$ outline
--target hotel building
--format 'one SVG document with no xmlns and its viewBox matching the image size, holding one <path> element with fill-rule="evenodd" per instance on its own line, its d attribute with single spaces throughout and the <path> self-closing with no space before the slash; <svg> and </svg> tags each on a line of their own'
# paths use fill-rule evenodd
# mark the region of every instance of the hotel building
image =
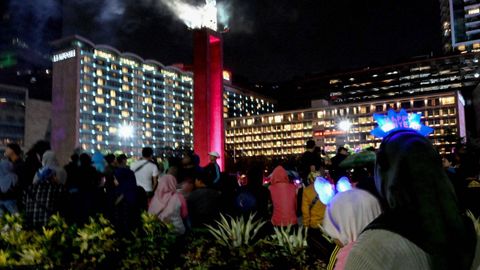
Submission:
<svg viewBox="0 0 480 270">
<path fill-rule="evenodd" d="M 78 147 L 88 152 L 120 150 L 130 155 L 139 155 L 143 146 L 151 146 L 157 154 L 161 154 L 161 150 L 168 146 L 175 149 L 193 147 L 193 73 L 171 66 L 166 66 L 154 60 L 144 60 L 140 56 L 130 53 L 123 53 L 107 45 L 97 45 L 86 39 L 78 36 L 73 36 L 53 42 L 58 49 L 53 56 L 52 121 L 52 147 L 57 152 L 61 162 L 66 162 L 74 149 Z M 251 115 L 274 110 L 274 101 L 234 88 L 230 83 L 226 83 L 224 95 L 224 116 L 236 116 Z M 244 100 L 243 108 L 235 107 L 236 100 Z"/>
<path fill-rule="evenodd" d="M 361 149 L 371 146 L 378 147 L 382 139 L 373 137 L 369 132 L 377 126 L 373 119 L 373 113 L 386 114 L 389 109 L 398 110 L 402 108 L 411 113 L 421 113 L 424 124 L 434 128 L 434 133 L 428 136 L 441 153 L 449 153 L 454 145 L 456 137 L 465 137 L 464 108 L 464 99 L 458 91 L 437 94 L 403 98 L 395 98 L 384 101 L 378 100 L 367 102 L 334 105 L 293 111 L 286 111 L 256 116 L 226 119 L 226 148 L 230 155 L 236 157 L 250 157 L 257 156 L 280 157 L 300 154 L 306 151 L 304 147 L 307 140 L 312 139 L 330 155 L 335 154 L 337 145 L 347 145 L 353 149 Z M 345 121 L 352 125 L 347 129 L 340 129 L 339 124 Z"/>
</svg>

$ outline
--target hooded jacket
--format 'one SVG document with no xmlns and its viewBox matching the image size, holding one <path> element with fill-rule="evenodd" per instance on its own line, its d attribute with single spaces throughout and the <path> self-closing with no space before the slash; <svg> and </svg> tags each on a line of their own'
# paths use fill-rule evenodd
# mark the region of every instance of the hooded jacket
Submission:
<svg viewBox="0 0 480 270">
<path fill-rule="evenodd" d="M 297 224 L 297 220 L 296 211 L 297 207 L 296 192 L 296 188 L 289 180 L 287 173 L 283 167 L 277 166 L 272 173 L 271 180 L 271 184 L 269 188 L 272 200 L 273 206 L 273 213 L 271 221 L 274 226 L 286 226 L 294 224 Z"/>
</svg>

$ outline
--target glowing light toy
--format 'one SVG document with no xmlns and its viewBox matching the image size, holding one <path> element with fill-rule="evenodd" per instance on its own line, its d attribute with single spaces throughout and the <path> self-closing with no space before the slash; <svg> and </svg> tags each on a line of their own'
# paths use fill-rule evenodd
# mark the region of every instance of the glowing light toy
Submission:
<svg viewBox="0 0 480 270">
<path fill-rule="evenodd" d="M 338 182 L 336 186 L 332 184 L 327 180 L 324 178 L 319 176 L 315 180 L 314 184 L 314 188 L 319 197 L 320 200 L 323 204 L 328 205 L 328 204 L 335 195 L 336 194 L 340 192 L 344 192 L 352 189 L 352 186 L 347 177 L 341 177 Z"/>
<path fill-rule="evenodd" d="M 374 120 L 377 122 L 378 126 L 370 132 L 371 134 L 376 137 L 382 138 L 386 136 L 390 133 L 396 130 L 403 129 L 411 129 L 416 131 L 422 135 L 426 136 L 433 132 L 433 129 L 429 127 L 424 125 L 420 122 L 421 118 L 421 113 L 407 113 L 403 108 L 397 113 L 393 110 L 390 109 L 386 115 L 378 114 L 373 115 Z"/>
</svg>

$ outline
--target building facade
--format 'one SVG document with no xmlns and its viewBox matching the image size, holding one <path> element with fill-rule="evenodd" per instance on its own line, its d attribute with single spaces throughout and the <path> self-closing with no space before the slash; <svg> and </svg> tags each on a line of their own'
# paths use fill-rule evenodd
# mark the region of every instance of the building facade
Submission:
<svg viewBox="0 0 480 270">
<path fill-rule="evenodd" d="M 10 143 L 16 143 L 23 147 L 25 139 L 25 105 L 28 98 L 28 93 L 27 89 L 13 86 L 0 84 L 0 154 L 3 155 L 6 145 Z"/>
<path fill-rule="evenodd" d="M 440 0 L 440 14 L 442 26 L 444 47 L 443 48 L 446 53 L 453 50 L 462 52 L 467 51 L 480 51 L 480 2 L 473 0 Z"/>
<path fill-rule="evenodd" d="M 231 84 L 230 75 L 225 74 L 224 70 L 224 91 L 223 106 L 224 118 L 239 117 L 257 115 L 262 114 L 271 113 L 275 112 L 276 100 L 260 95 L 256 93 Z"/>
<path fill-rule="evenodd" d="M 291 111 L 286 111 L 263 115 L 237 118 L 226 119 L 226 148 L 230 155 L 236 157 L 252 157 L 256 156 L 281 157 L 300 154 L 305 151 L 305 144 L 307 140 L 312 139 L 329 154 L 334 154 L 338 145 L 347 145 L 353 149 L 362 149 L 372 146 L 377 148 L 381 142 L 380 138 L 373 137 L 369 132 L 377 126 L 373 119 L 373 113 L 386 114 L 389 109 L 400 110 L 401 108 L 405 109 L 410 113 L 421 113 L 424 124 L 434 128 L 434 132 L 429 137 L 441 153 L 449 153 L 458 137 L 464 137 L 466 133 L 463 108 L 465 104 L 462 95 L 457 91 L 431 95 L 420 95 L 415 97 L 399 98 L 394 98 L 384 101 L 378 100 L 367 102 L 334 105 L 325 107 Z M 348 122 L 347 128 L 340 126 L 342 122 Z"/>
<path fill-rule="evenodd" d="M 53 65 L 52 111 L 52 147 L 57 151 L 61 161 L 66 162 L 74 149 L 78 147 L 88 152 L 101 151 L 122 151 L 130 155 L 139 155 L 143 146 L 151 146 L 158 155 L 165 147 L 178 148 L 193 148 L 193 73 L 171 66 L 166 66 L 154 60 L 144 60 L 140 56 L 130 53 L 121 53 L 116 49 L 107 45 L 97 45 L 79 35 L 55 41 L 54 45 L 59 49 L 52 57 Z M 230 115 L 229 100 L 225 102 L 224 112 Z M 228 86 L 225 91 L 227 98 L 231 96 L 228 91 Z M 264 101 L 265 107 L 270 106 L 270 101 Z"/>
</svg>

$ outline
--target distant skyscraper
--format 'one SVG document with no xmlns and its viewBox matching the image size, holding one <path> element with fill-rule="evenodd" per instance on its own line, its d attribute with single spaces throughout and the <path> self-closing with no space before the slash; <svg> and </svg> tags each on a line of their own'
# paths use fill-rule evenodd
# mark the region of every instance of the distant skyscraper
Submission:
<svg viewBox="0 0 480 270">
<path fill-rule="evenodd" d="M 440 0 L 441 21 L 443 34 L 444 50 L 446 52 L 453 51 L 480 51 L 480 1 L 474 0 Z"/>
</svg>

